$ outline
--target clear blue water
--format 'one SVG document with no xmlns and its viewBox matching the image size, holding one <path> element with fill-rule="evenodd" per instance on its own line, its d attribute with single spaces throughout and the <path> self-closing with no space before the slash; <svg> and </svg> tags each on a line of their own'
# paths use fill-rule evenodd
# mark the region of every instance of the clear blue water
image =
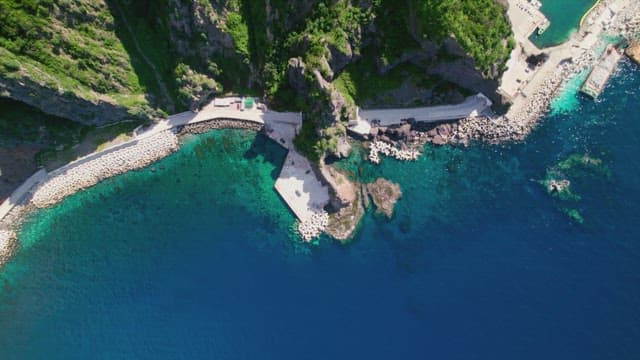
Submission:
<svg viewBox="0 0 640 360">
<path fill-rule="evenodd" d="M 640 68 L 625 62 L 598 102 L 581 99 L 547 117 L 527 142 L 512 145 L 426 148 L 426 156 L 414 164 L 385 160 L 381 166 L 350 164 L 361 178 L 384 176 L 401 184 L 405 194 L 392 221 L 368 214 L 356 239 L 346 247 L 325 239 L 317 246 L 300 245 L 291 234 L 293 218 L 271 187 L 285 154 L 277 145 L 249 132 L 219 131 L 189 140 L 181 151 L 150 168 L 120 176 L 74 196 L 54 208 L 34 214 L 20 235 L 22 249 L 0 273 L 0 359 L 168 358 L 255 359 L 416 359 L 640 359 L 640 160 L 640 113 L 635 109 L 640 99 Z M 613 176 L 609 179 L 584 171 L 572 178 L 572 188 L 583 200 L 568 204 L 549 196 L 538 183 L 548 168 L 575 153 L 600 158 Z M 564 213 L 566 206 L 578 209 L 586 221 L 579 225 Z"/>
</svg>

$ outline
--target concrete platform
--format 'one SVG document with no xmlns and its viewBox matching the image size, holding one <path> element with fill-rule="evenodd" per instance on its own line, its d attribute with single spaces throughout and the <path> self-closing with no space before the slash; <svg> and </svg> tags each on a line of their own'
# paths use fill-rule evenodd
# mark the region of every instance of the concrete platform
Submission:
<svg viewBox="0 0 640 360">
<path fill-rule="evenodd" d="M 301 222 L 311 221 L 312 215 L 322 212 L 324 207 L 329 201 L 329 195 L 328 188 L 321 183 L 316 177 L 307 159 L 291 148 L 288 154 L 283 165 L 280 175 L 275 184 L 275 188 L 283 199 Z"/>
</svg>

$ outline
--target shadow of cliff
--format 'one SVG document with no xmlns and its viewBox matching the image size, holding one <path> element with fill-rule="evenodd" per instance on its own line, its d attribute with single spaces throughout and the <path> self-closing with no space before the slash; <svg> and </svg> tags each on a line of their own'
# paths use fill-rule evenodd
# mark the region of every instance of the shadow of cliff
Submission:
<svg viewBox="0 0 640 360">
<path fill-rule="evenodd" d="M 176 96 L 175 82 L 173 78 L 173 73 L 177 63 L 177 57 L 172 55 L 169 30 L 168 4 L 159 5 L 158 2 L 164 3 L 167 1 L 141 0 L 132 1 L 114 0 L 106 0 L 107 6 L 114 19 L 115 25 L 115 34 L 119 38 L 130 58 L 132 67 L 138 78 L 139 84 L 144 90 L 147 100 L 152 106 L 170 113 L 180 110 L 175 108 L 174 103 Z"/>
</svg>

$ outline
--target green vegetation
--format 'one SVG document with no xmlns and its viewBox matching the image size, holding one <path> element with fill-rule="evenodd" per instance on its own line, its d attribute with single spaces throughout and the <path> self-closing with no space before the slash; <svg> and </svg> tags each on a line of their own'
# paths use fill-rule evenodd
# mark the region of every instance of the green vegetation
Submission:
<svg viewBox="0 0 640 360">
<path fill-rule="evenodd" d="M 199 104 L 200 99 L 207 99 L 217 92 L 220 87 L 214 80 L 202 74 L 193 71 L 188 65 L 180 63 L 175 70 L 175 78 L 178 85 L 178 97 L 181 107 L 185 107 L 194 108 L 199 107 L 200 103 Z"/>
<path fill-rule="evenodd" d="M 134 128 L 138 126 L 141 122 L 124 122 L 105 127 L 98 128 L 91 126 L 87 126 L 43 113 L 32 107 L 16 101 L 0 98 L 0 148 L 12 148 L 25 145 L 39 149 L 33 160 L 36 165 L 42 165 L 51 168 L 57 167 L 95 150 L 99 150 L 115 142 L 124 141 Z"/>
<path fill-rule="evenodd" d="M 91 91 L 103 94 L 140 94 L 146 90 L 131 65 L 130 59 L 121 42 L 112 30 L 114 19 L 104 5 L 97 1 L 60 2 L 55 4 L 52 0 L 40 1 L 22 1 L 0 0 L 0 48 L 3 60 L 0 69 L 0 76 L 17 77 L 19 70 L 29 73 L 35 80 L 41 80 L 79 95 L 84 98 L 91 98 Z"/>
<path fill-rule="evenodd" d="M 379 94 L 395 89 L 408 80 L 418 87 L 445 92 L 455 86 L 438 77 L 427 75 L 429 66 L 450 60 L 452 55 L 437 49 L 445 38 L 454 37 L 477 62 L 477 66 L 486 74 L 495 75 L 492 69 L 503 65 L 510 49 L 510 31 L 502 7 L 492 0 L 409 0 L 400 3 L 392 0 L 374 0 L 367 2 L 348 0 L 196 0 L 192 1 L 146 0 L 81 0 L 65 1 L 43 0 L 0 0 L 0 78 L 27 79 L 57 91 L 63 96 L 88 100 L 106 99 L 129 109 L 129 113 L 145 117 L 160 110 L 169 113 L 196 107 L 203 101 L 219 93 L 230 92 L 264 96 L 271 108 L 304 111 L 307 122 L 295 145 L 313 159 L 336 149 L 337 139 L 345 133 L 342 122 L 349 117 L 349 109 L 343 111 L 337 124 L 329 112 L 330 90 L 320 88 L 314 74 L 318 72 L 342 94 L 350 105 L 373 99 L 380 102 Z M 306 86 L 292 85 L 287 71 L 290 58 L 301 58 L 305 65 Z M 423 52 L 420 61 L 408 61 L 406 54 Z"/>
<path fill-rule="evenodd" d="M 236 46 L 237 51 L 244 56 L 249 56 L 249 37 L 248 28 L 242 17 L 239 13 L 235 13 L 233 12 L 228 15 L 226 22 L 226 28 L 229 32 L 233 39 Z"/>
<path fill-rule="evenodd" d="M 454 36 L 461 45 L 476 61 L 478 67 L 484 71 L 489 71 L 493 64 L 504 64 L 513 48 L 514 44 L 511 34 L 511 30 L 503 8 L 493 0 L 409 0 L 413 9 L 419 35 L 426 39 L 437 40 L 449 36 Z"/>
</svg>

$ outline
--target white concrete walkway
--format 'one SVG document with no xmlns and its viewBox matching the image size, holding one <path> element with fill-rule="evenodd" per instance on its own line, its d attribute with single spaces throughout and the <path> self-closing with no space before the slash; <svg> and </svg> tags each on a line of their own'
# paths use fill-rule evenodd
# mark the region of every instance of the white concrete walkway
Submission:
<svg viewBox="0 0 640 360">
<path fill-rule="evenodd" d="M 357 122 L 350 127 L 351 130 L 364 135 L 368 134 L 372 125 L 390 126 L 391 125 L 400 124 L 403 120 L 412 119 L 418 122 L 436 122 L 461 119 L 480 115 L 492 105 L 491 100 L 479 92 L 478 94 L 467 98 L 463 103 L 455 105 L 447 105 L 413 108 L 403 108 L 359 110 Z"/>
<path fill-rule="evenodd" d="M 254 122 L 260 124 L 280 123 L 297 124 L 301 124 L 302 118 L 301 113 L 291 112 L 279 112 L 255 108 L 242 110 L 233 106 L 236 104 L 231 104 L 227 107 L 215 106 L 213 101 L 198 112 L 188 111 L 169 116 L 168 119 L 161 121 L 143 133 L 139 134 L 138 137 L 144 137 L 166 130 L 185 125 L 217 119 L 223 119 L 240 120 Z"/>
<path fill-rule="evenodd" d="M 323 208 L 329 201 L 329 197 L 328 188 L 317 179 L 315 174 L 312 170 L 309 161 L 304 157 L 291 148 L 288 154 L 283 165 L 281 172 L 275 184 L 275 188 L 300 221 L 304 223 L 312 220 L 314 215 L 323 212 Z"/>
</svg>

